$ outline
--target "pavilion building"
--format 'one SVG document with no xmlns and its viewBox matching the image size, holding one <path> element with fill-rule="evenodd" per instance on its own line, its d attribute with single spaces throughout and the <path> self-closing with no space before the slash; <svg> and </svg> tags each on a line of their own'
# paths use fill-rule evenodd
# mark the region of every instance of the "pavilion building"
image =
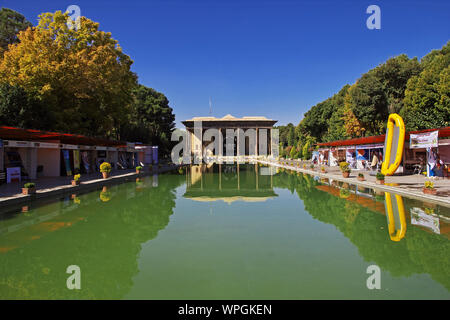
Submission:
<svg viewBox="0 0 450 320">
<path fill-rule="evenodd" d="M 206 147 L 216 139 L 217 135 L 214 135 L 214 140 L 209 136 L 208 129 L 217 129 L 218 137 L 217 145 L 219 150 L 214 150 L 214 155 L 219 157 L 226 156 L 236 157 L 247 156 L 278 156 L 278 132 L 272 128 L 277 121 L 265 117 L 249 116 L 237 118 L 229 114 L 221 118 L 211 117 L 196 117 L 182 122 L 186 129 L 188 136 L 188 147 L 192 155 L 202 158 L 206 153 Z M 231 138 L 227 139 L 230 133 L 232 132 Z"/>
</svg>

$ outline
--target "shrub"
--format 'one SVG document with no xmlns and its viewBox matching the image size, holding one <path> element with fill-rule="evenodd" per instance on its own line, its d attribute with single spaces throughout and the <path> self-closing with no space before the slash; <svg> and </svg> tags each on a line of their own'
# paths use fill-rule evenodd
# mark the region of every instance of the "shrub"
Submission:
<svg viewBox="0 0 450 320">
<path fill-rule="evenodd" d="M 34 188 L 35 187 L 35 183 L 25 183 L 24 186 L 24 188 Z"/>
<path fill-rule="evenodd" d="M 73 179 L 74 181 L 78 181 L 80 179 L 81 175 L 79 174 L 75 174 L 77 175 L 74 175 Z"/>
<path fill-rule="evenodd" d="M 110 164 L 107 162 L 103 162 L 100 166 L 100 172 L 107 172 L 107 173 L 111 172 L 111 164 Z"/>
<path fill-rule="evenodd" d="M 376 175 L 376 179 L 379 180 L 384 180 L 385 179 L 385 175 L 381 173 L 377 173 Z"/>
<path fill-rule="evenodd" d="M 340 162 L 339 165 L 341 172 L 349 172 L 350 174 L 351 170 L 349 167 L 349 163 L 345 162 Z"/>
<path fill-rule="evenodd" d="M 425 181 L 424 187 L 427 189 L 433 189 L 434 187 L 434 183 L 430 181 Z"/>
</svg>

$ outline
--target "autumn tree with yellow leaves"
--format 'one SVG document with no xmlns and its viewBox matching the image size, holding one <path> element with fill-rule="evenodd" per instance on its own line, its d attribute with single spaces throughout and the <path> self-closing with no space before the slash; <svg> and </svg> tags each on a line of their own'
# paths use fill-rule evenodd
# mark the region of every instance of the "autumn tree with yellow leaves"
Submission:
<svg viewBox="0 0 450 320">
<path fill-rule="evenodd" d="M 111 33 L 99 31 L 99 24 L 84 17 L 80 19 L 80 29 L 70 28 L 67 24 L 69 14 L 58 11 L 54 13 L 44 13 L 40 15 L 38 25 L 22 31 L 18 34 L 18 42 L 10 46 L 0 61 L 0 80 L 9 87 L 24 90 L 30 99 L 39 102 L 41 114 L 47 115 L 46 127 L 41 129 L 78 133 L 93 136 L 104 136 L 118 138 L 121 126 L 133 100 L 132 90 L 137 86 L 137 77 L 130 69 L 133 62 L 122 50 L 117 41 L 111 37 Z"/>
</svg>

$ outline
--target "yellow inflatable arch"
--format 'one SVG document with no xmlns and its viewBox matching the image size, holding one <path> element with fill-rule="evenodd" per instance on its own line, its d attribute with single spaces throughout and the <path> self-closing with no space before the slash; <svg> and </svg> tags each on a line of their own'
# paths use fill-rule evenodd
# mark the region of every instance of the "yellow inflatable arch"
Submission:
<svg viewBox="0 0 450 320">
<path fill-rule="evenodd" d="M 387 126 L 386 134 L 385 139 L 383 161 L 381 169 L 381 173 L 388 176 L 393 175 L 398 168 L 402 160 L 403 151 L 405 136 L 405 128 L 403 120 L 399 115 L 394 113 L 389 115 Z"/>
</svg>

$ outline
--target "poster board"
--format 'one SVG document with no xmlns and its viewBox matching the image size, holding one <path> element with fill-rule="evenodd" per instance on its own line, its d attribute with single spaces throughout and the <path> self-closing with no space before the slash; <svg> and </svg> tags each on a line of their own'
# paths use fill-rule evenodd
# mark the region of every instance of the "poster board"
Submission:
<svg viewBox="0 0 450 320">
<path fill-rule="evenodd" d="M 72 175 L 72 170 L 70 161 L 70 157 L 69 150 L 61 150 L 63 154 L 64 163 L 66 172 L 67 177 Z"/>
<path fill-rule="evenodd" d="M 10 182 L 16 181 L 21 182 L 21 168 L 19 167 L 11 167 L 6 169 L 6 175 L 7 183 L 12 183 Z"/>
<path fill-rule="evenodd" d="M 411 149 L 424 148 L 433 148 L 438 147 L 438 130 L 434 131 L 428 132 L 425 133 L 415 134 L 410 134 L 410 147 Z"/>
</svg>

